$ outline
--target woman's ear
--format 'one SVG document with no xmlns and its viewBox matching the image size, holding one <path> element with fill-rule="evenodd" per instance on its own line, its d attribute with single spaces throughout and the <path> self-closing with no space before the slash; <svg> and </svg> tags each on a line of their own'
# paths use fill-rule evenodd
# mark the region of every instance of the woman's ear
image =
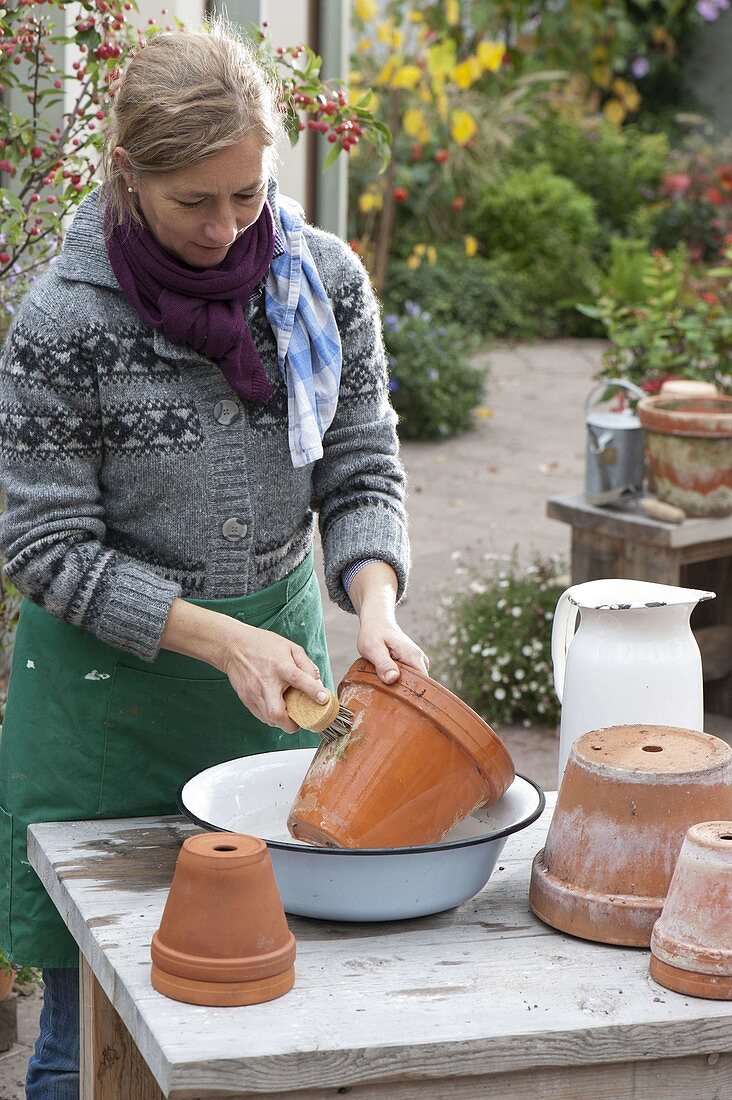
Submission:
<svg viewBox="0 0 732 1100">
<path fill-rule="evenodd" d="M 112 154 L 113 161 L 116 168 L 122 175 L 126 185 L 129 187 L 134 187 L 134 176 L 129 166 L 129 160 L 125 149 L 118 145 L 114 150 Z"/>
</svg>

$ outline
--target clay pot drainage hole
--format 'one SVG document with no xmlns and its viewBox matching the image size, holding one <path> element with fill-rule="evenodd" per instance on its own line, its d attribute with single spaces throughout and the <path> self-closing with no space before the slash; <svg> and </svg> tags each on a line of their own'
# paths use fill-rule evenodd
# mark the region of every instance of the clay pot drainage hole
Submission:
<svg viewBox="0 0 732 1100">
<path fill-rule="evenodd" d="M 647 752 L 663 752 L 663 746 L 651 745 L 642 746 L 642 751 Z"/>
</svg>

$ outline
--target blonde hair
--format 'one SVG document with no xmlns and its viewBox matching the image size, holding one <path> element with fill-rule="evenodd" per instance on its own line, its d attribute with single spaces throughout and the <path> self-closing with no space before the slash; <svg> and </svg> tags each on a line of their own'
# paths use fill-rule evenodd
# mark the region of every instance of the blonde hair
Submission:
<svg viewBox="0 0 732 1100">
<path fill-rule="evenodd" d="M 103 149 L 104 190 L 110 228 L 131 217 L 142 222 L 134 199 L 112 154 L 119 145 L 127 152 L 127 169 L 137 176 L 174 171 L 226 149 L 252 132 L 261 137 L 263 147 L 274 147 L 284 131 L 280 106 L 280 86 L 258 59 L 252 46 L 230 25 L 218 20 L 209 29 L 155 34 L 130 61 L 117 84 Z"/>
</svg>

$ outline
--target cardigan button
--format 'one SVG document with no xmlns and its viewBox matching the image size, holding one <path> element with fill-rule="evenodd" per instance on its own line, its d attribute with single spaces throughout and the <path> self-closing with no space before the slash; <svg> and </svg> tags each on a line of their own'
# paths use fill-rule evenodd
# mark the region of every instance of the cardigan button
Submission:
<svg viewBox="0 0 732 1100">
<path fill-rule="evenodd" d="M 248 525 L 235 517 L 226 520 L 222 526 L 222 533 L 227 540 L 232 541 L 238 541 L 242 539 L 246 536 L 248 529 Z"/>
<path fill-rule="evenodd" d="M 222 425 L 228 425 L 237 419 L 241 412 L 241 408 L 235 401 L 227 400 L 220 400 L 214 407 L 213 414 L 216 421 Z"/>
</svg>

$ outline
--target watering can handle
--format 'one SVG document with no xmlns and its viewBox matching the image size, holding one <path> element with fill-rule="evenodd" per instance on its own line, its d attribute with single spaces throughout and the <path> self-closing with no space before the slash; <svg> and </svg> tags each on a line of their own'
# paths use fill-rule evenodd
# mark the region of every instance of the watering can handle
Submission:
<svg viewBox="0 0 732 1100">
<path fill-rule="evenodd" d="M 555 689 L 560 705 L 563 700 L 563 694 L 567 654 L 574 632 L 579 608 L 569 600 L 569 589 L 561 595 L 556 607 L 553 620 L 551 647 L 551 651 Z"/>
<path fill-rule="evenodd" d="M 635 397 L 639 399 L 647 396 L 644 391 L 633 383 L 620 379 L 611 379 L 599 382 L 590 392 L 585 400 L 584 413 L 585 419 L 587 419 L 592 402 L 600 392 L 610 387 L 619 387 L 627 390 Z"/>
</svg>

